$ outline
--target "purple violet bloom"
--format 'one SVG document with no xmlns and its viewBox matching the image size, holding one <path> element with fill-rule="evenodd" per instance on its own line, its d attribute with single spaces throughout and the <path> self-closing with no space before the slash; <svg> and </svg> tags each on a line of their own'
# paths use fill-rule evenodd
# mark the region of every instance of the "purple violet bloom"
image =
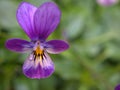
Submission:
<svg viewBox="0 0 120 90">
<path fill-rule="evenodd" d="M 58 54 L 68 49 L 69 47 L 68 43 L 64 41 L 60 40 L 54 40 L 46 41 L 47 37 L 55 30 L 58 25 L 60 21 L 61 16 L 61 12 L 56 4 L 52 2 L 47 2 L 43 4 L 39 7 L 38 8 L 27 2 L 23 2 L 19 5 L 16 16 L 19 24 L 31 40 L 30 42 L 25 40 L 19 39 L 11 39 L 7 40 L 6 45 L 6 47 L 10 50 L 17 52 L 22 52 L 31 51 L 30 55 L 28 57 L 24 63 L 23 68 L 23 73 L 29 78 L 35 78 L 39 79 L 42 78 L 46 78 L 50 76 L 54 71 L 54 64 L 51 59 L 47 53 Z"/>
<path fill-rule="evenodd" d="M 115 90 L 120 90 L 120 84 L 118 84 L 115 88 Z"/>
<path fill-rule="evenodd" d="M 98 4 L 102 5 L 103 6 L 110 6 L 115 4 L 119 1 L 117 0 L 97 0 Z"/>
</svg>

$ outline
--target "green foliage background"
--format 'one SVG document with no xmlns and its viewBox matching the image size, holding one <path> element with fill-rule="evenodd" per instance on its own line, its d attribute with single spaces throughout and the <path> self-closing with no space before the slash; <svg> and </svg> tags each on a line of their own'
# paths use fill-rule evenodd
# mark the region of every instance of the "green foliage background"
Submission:
<svg viewBox="0 0 120 90">
<path fill-rule="evenodd" d="M 120 83 L 120 3 L 112 6 L 106 7 L 101 6 L 96 3 L 96 0 L 54 0 L 60 8 L 62 12 L 62 16 L 61 21 L 58 27 L 54 33 L 47 40 L 54 39 L 64 39 L 68 41 L 70 45 L 69 50 L 57 55 L 50 55 L 53 60 L 55 64 L 55 70 L 54 74 L 50 77 L 45 79 L 36 80 L 34 79 L 30 79 L 24 76 L 22 72 L 22 65 L 28 55 L 29 54 L 22 54 L 13 52 L 6 49 L 5 45 L 5 41 L 10 38 L 20 38 L 24 39 L 29 40 L 28 38 L 16 21 L 16 10 L 19 4 L 22 0 L 0 0 L 0 90 L 113 90 L 116 85 Z M 38 6 L 45 2 L 51 0 L 24 0 L 29 2 L 37 6 Z"/>
</svg>

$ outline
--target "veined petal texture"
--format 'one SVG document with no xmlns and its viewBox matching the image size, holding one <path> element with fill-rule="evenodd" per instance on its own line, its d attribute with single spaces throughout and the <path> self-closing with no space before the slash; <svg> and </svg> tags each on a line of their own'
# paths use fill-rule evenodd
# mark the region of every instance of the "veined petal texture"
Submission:
<svg viewBox="0 0 120 90">
<path fill-rule="evenodd" d="M 33 54 L 31 53 L 30 55 L 25 62 L 23 66 L 23 73 L 29 78 L 37 78 L 35 79 L 45 78 L 49 77 L 54 71 L 54 65 L 51 59 L 47 53 L 45 51 L 43 58 L 44 59 L 41 59 L 38 57 L 35 58 Z"/>
<path fill-rule="evenodd" d="M 31 49 L 32 49 L 33 46 L 32 43 L 25 40 L 19 39 L 14 39 L 16 38 L 7 40 L 6 45 L 7 48 L 12 51 L 19 52 L 25 52 Z"/>
<path fill-rule="evenodd" d="M 39 37 L 39 39 L 45 40 L 56 28 L 58 25 L 60 21 L 61 16 L 61 12 L 55 3 L 51 2 L 47 2 L 47 3 L 42 4 L 37 10 L 35 13 L 34 18 L 35 29 Z"/>
<path fill-rule="evenodd" d="M 57 54 L 62 52 L 68 49 L 69 48 L 69 44 L 66 42 L 62 40 L 51 40 L 47 42 L 46 42 L 45 46 L 48 53 Z"/>
<path fill-rule="evenodd" d="M 18 21 L 18 22 L 25 32 L 29 37 L 32 41 L 33 40 L 37 38 L 37 36 L 35 35 L 37 35 L 34 29 L 34 25 L 33 20 L 34 14 L 37 9 L 36 7 L 31 4 L 26 2 L 23 2 L 19 5 L 16 16 Z"/>
</svg>

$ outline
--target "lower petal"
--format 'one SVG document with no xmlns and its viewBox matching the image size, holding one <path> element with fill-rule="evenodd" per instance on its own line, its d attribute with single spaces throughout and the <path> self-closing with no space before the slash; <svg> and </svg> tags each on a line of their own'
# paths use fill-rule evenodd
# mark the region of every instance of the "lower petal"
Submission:
<svg viewBox="0 0 120 90">
<path fill-rule="evenodd" d="M 6 44 L 5 44 L 8 49 L 12 51 L 19 52 L 24 52 L 30 50 L 32 48 L 32 44 L 29 42 L 25 40 L 19 39 L 10 39 L 6 41 Z"/>
<path fill-rule="evenodd" d="M 47 53 L 44 53 L 43 59 L 41 61 L 39 57 L 39 60 L 37 57 L 34 61 L 34 56 L 32 53 L 25 62 L 23 66 L 23 73 L 29 78 L 33 78 L 34 80 L 34 78 L 38 79 L 45 78 L 49 77 L 54 71 L 54 65 L 51 59 Z"/>
<path fill-rule="evenodd" d="M 68 49 L 69 48 L 69 44 L 66 42 L 62 40 L 52 40 L 47 42 L 46 41 L 45 47 L 48 53 L 57 54 L 62 52 Z"/>
</svg>

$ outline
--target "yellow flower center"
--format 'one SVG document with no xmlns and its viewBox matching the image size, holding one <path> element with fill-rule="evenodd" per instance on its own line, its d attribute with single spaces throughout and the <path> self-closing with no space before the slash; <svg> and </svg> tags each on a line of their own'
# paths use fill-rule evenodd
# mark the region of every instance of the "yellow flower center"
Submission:
<svg viewBox="0 0 120 90">
<path fill-rule="evenodd" d="M 40 49 L 40 47 L 38 45 L 35 51 L 37 56 L 39 56 L 43 54 L 44 50 Z"/>
<path fill-rule="evenodd" d="M 35 66 L 37 66 L 39 62 L 40 63 L 42 67 L 43 65 L 43 63 L 42 62 L 45 56 L 44 53 L 44 49 L 40 47 L 40 43 L 39 40 L 36 44 L 36 45 L 33 51 L 33 55 L 35 63 Z"/>
<path fill-rule="evenodd" d="M 37 41 L 35 46 L 33 50 L 34 57 L 34 61 L 37 57 L 38 58 L 41 60 L 43 59 L 44 52 L 43 48 L 40 47 L 40 41 Z"/>
</svg>

